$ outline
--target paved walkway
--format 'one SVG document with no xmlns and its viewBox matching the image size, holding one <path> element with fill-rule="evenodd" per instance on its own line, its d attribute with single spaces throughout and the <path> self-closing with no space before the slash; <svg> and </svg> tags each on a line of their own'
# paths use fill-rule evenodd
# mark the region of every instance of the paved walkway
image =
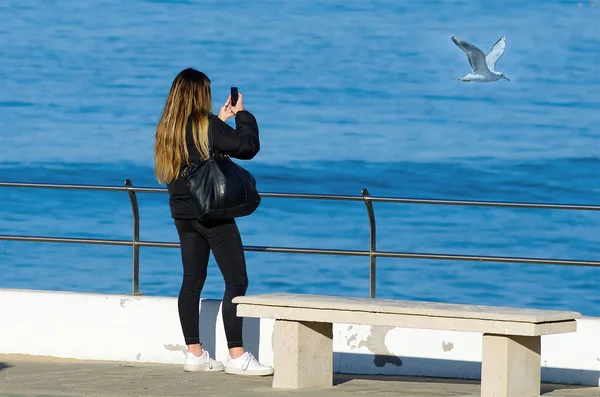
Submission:
<svg viewBox="0 0 600 397">
<path fill-rule="evenodd" d="M 180 366 L 150 364 L 93 362 L 26 356 L 0 355 L 0 397 L 44 396 L 103 397 L 132 397 L 136 396 L 153 397 L 171 397 L 235 395 L 239 397 L 294 396 L 311 397 L 332 396 L 369 396 L 430 397 L 479 396 L 479 382 L 405 377 L 370 377 L 347 375 L 336 375 L 333 389 L 304 390 L 300 391 L 278 390 L 271 388 L 272 377 L 243 377 L 214 373 L 184 373 Z M 545 397 L 600 397 L 600 388 L 545 385 L 542 389 Z"/>
</svg>

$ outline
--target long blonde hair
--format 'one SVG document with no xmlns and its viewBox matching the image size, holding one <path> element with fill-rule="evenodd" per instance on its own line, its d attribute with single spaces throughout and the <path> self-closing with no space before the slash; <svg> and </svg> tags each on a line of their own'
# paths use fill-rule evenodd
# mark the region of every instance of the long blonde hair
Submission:
<svg viewBox="0 0 600 397">
<path fill-rule="evenodd" d="M 192 68 L 188 68 L 180 72 L 173 81 L 163 112 L 156 129 L 156 139 L 154 148 L 155 162 L 155 175 L 159 183 L 170 183 L 179 177 L 180 169 L 183 163 L 190 165 L 186 139 L 186 128 L 189 119 L 192 125 L 194 143 L 202 158 L 205 159 L 209 157 L 208 126 L 208 118 L 212 108 L 210 81 L 205 74 Z"/>
</svg>

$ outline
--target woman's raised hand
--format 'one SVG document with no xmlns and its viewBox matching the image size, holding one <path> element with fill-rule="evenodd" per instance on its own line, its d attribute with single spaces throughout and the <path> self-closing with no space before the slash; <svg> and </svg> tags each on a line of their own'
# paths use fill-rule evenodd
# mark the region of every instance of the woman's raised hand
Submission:
<svg viewBox="0 0 600 397">
<path fill-rule="evenodd" d="M 234 111 L 232 110 L 231 103 L 231 96 L 229 96 L 227 100 L 223 106 L 221 107 L 218 115 L 219 119 L 220 119 L 225 122 L 227 120 L 235 115 Z M 240 100 L 239 99 L 238 102 L 238 106 L 240 102 Z M 240 94 L 240 98 L 241 100 L 241 96 Z"/>
<path fill-rule="evenodd" d="M 238 98 L 237 102 L 235 106 L 231 106 L 230 109 L 232 110 L 233 114 L 237 114 L 238 111 L 242 111 L 245 110 L 243 103 L 243 98 L 242 94 L 238 92 Z M 231 97 L 231 95 L 229 98 L 230 101 Z"/>
</svg>

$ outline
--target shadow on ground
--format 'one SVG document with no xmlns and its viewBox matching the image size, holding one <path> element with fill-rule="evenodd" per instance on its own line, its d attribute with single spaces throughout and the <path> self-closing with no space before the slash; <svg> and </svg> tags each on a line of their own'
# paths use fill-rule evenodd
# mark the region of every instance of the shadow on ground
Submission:
<svg viewBox="0 0 600 397">
<path fill-rule="evenodd" d="M 481 368 L 481 362 L 476 362 L 453 360 L 445 360 L 415 357 L 398 357 L 390 355 L 372 355 L 341 352 L 334 352 L 334 362 L 338 364 L 339 371 L 346 370 L 347 374 L 340 374 L 334 380 L 334 384 L 342 384 L 355 379 L 361 379 L 379 381 L 389 381 L 424 382 L 448 384 L 480 384 Z M 558 391 L 572 389 L 596 389 L 597 385 L 600 377 L 600 370 L 582 370 L 563 368 L 541 367 L 542 381 L 541 393 L 546 394 Z M 382 373 L 377 376 L 348 374 L 355 369 L 368 368 L 374 366 Z M 567 379 L 575 385 L 567 385 L 552 383 L 545 383 L 544 379 Z M 444 372 L 446 378 L 432 378 L 436 373 Z M 421 372 L 425 376 L 415 376 L 411 374 Z M 469 379 L 465 379 L 465 374 L 469 374 Z"/>
<path fill-rule="evenodd" d="M 475 385 L 479 385 L 481 381 L 477 380 L 461 379 L 439 378 L 390 375 L 368 375 L 342 374 L 336 373 L 333 382 L 334 386 L 340 385 L 355 380 L 379 381 L 396 382 L 400 383 L 405 382 L 420 382 L 434 384 L 452 384 Z M 541 394 L 543 395 L 551 393 L 555 391 L 585 389 L 594 389 L 594 386 L 567 385 L 548 384 L 541 384 Z"/>
<path fill-rule="evenodd" d="M 12 365 L 2 362 L 0 362 L 0 371 L 1 371 L 8 368 L 12 367 Z"/>
<path fill-rule="evenodd" d="M 590 389 L 594 389 L 594 387 L 590 386 L 572 385 L 568 385 L 546 384 L 542 384 L 541 389 L 541 393 L 542 395 L 556 391 L 565 390 Z"/>
<path fill-rule="evenodd" d="M 333 382 L 334 386 L 340 385 L 355 380 L 382 381 L 409 382 L 418 382 L 442 384 L 468 384 L 475 385 L 479 384 L 479 380 L 456 379 L 434 378 L 409 376 L 389 375 L 367 375 L 345 374 L 334 374 L 334 378 Z"/>
</svg>

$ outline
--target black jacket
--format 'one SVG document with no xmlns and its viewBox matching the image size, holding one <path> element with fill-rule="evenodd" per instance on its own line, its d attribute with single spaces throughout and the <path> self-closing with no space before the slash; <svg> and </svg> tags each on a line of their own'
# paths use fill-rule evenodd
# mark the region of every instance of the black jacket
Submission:
<svg viewBox="0 0 600 397">
<path fill-rule="evenodd" d="M 234 158 L 248 160 L 253 158 L 260 151 L 259 130 L 255 117 L 249 111 L 238 111 L 235 117 L 236 125 L 235 129 L 230 126 L 221 120 L 216 115 L 210 114 L 210 137 L 215 150 Z M 195 213 L 189 197 L 188 190 L 184 179 L 181 176 L 167 185 L 170 197 L 169 202 L 172 218 L 177 219 L 195 219 Z M 194 143 L 191 125 L 189 122 L 186 129 L 186 140 L 190 163 L 195 163 L 201 161 L 201 156 Z M 185 165 L 183 163 L 181 171 Z"/>
</svg>

